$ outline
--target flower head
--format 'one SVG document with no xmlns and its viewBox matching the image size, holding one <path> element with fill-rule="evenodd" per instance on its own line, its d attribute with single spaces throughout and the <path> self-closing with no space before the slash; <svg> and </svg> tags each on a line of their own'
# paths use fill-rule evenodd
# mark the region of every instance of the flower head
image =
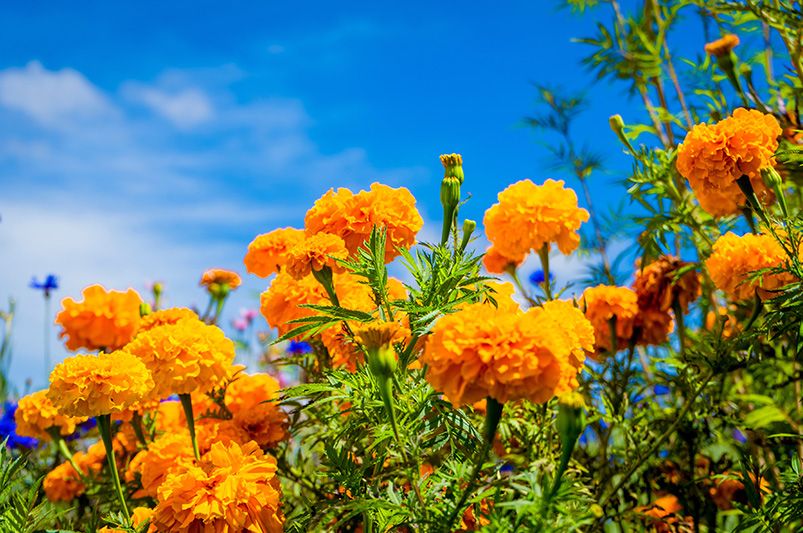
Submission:
<svg viewBox="0 0 803 533">
<path fill-rule="evenodd" d="M 502 274 L 507 272 L 511 267 L 515 268 L 522 264 L 527 256 L 523 254 L 516 257 L 509 257 L 502 254 L 495 246 L 490 246 L 483 257 L 483 264 L 488 273 L 495 274 Z"/>
<path fill-rule="evenodd" d="M 23 397 L 19 401 L 15 416 L 18 435 L 44 440 L 51 440 L 51 432 L 55 431 L 62 436 L 68 436 L 75 432 L 77 425 L 85 421 L 85 418 L 77 418 L 60 414 L 57 408 L 47 396 L 47 390 L 41 390 Z"/>
<path fill-rule="evenodd" d="M 549 179 L 542 185 L 536 185 L 530 180 L 522 180 L 508 187 L 498 195 L 499 202 L 486 211 L 484 221 L 487 236 L 499 253 L 509 258 L 517 258 L 555 243 L 562 253 L 569 254 L 579 246 L 580 239 L 577 232 L 583 222 L 589 219 L 589 212 L 579 207 L 577 196 L 573 190 L 565 188 L 562 180 L 557 181 Z"/>
<path fill-rule="evenodd" d="M 734 34 L 727 34 L 719 39 L 709 43 L 705 44 L 704 49 L 706 53 L 715 57 L 721 57 L 730 53 L 740 42 L 739 37 Z"/>
<path fill-rule="evenodd" d="M 142 317 L 138 334 L 152 329 L 156 327 L 168 324 L 175 324 L 185 319 L 191 319 L 198 320 L 198 314 L 187 308 L 176 307 L 157 311 L 150 313 Z"/>
<path fill-rule="evenodd" d="M 68 502 L 85 493 L 86 488 L 80 476 L 69 461 L 59 465 L 48 473 L 43 480 L 42 487 L 48 500 L 55 502 L 61 501 Z M 92 476 L 97 475 L 101 470 L 105 461 L 105 454 L 98 452 L 98 446 L 93 446 L 86 452 L 76 452 L 73 456 L 73 460 L 83 473 Z"/>
<path fill-rule="evenodd" d="M 788 258 L 782 247 L 771 235 L 759 235 L 749 234 L 739 237 L 730 231 L 716 240 L 712 248 L 712 252 L 705 264 L 716 287 L 725 292 L 728 296 L 737 301 L 745 300 L 753 297 L 757 288 L 762 297 L 771 297 L 773 292 L 796 280 L 792 274 L 784 272 L 780 273 L 766 272 L 762 274 L 753 274 L 758 271 L 782 266 Z"/>
<path fill-rule="evenodd" d="M 261 277 L 267 277 L 274 273 L 278 273 L 284 266 L 287 260 L 286 256 L 287 252 L 304 239 L 304 230 L 287 227 L 278 229 L 258 236 L 249 244 L 244 263 L 248 272 Z"/>
<path fill-rule="evenodd" d="M 395 189 L 379 183 L 373 183 L 368 191 L 361 191 L 356 194 L 345 188 L 329 191 L 315 203 L 305 216 L 305 229 L 308 236 L 320 233 L 331 233 L 342 238 L 349 253 L 353 256 L 369 237 L 374 227 L 385 228 L 387 237 L 385 256 L 385 263 L 390 262 L 399 254 L 398 247 L 408 248 L 414 244 L 416 235 L 423 225 L 423 221 L 415 205 L 415 199 L 408 189 L 402 187 Z"/>
<path fill-rule="evenodd" d="M 324 233 L 320 233 L 305 238 L 287 252 L 286 261 L 286 272 L 295 279 L 300 279 L 308 275 L 313 271 L 321 271 L 325 266 L 336 272 L 342 272 L 342 268 L 337 264 L 337 259 L 346 259 L 349 254 L 342 239 L 336 235 Z"/>
<path fill-rule="evenodd" d="M 253 440 L 263 447 L 272 447 L 288 437 L 288 420 L 286 415 L 279 406 L 278 402 L 280 385 L 278 381 L 270 375 L 262 373 L 248 375 L 242 374 L 228 385 L 225 395 L 225 405 L 233 415 L 233 421 L 245 430 Z"/>
<path fill-rule="evenodd" d="M 560 384 L 563 370 L 559 359 L 560 355 L 568 355 L 568 349 L 561 354 L 553 353 L 557 346 L 566 344 L 558 332 L 549 329 L 538 313 L 524 313 L 496 308 L 483 302 L 463 307 L 460 311 L 443 317 L 437 321 L 426 343 L 421 363 L 428 366 L 426 377 L 435 389 L 443 393 L 456 405 L 470 404 L 489 396 L 502 403 L 523 399 L 541 403 L 553 397 Z"/>
<path fill-rule="evenodd" d="M 63 415 L 78 417 L 91 417 L 124 411 L 134 403 L 141 401 L 150 395 L 154 385 L 151 375 L 145 365 L 134 355 L 126 351 L 119 350 L 111 353 L 102 353 L 98 355 L 77 355 L 66 359 L 54 368 L 50 376 L 50 387 L 46 395 Z"/>
<path fill-rule="evenodd" d="M 161 435 L 148 445 L 147 449 L 141 450 L 132 459 L 125 473 L 125 480 L 130 483 L 138 480 L 142 488 L 133 494 L 134 499 L 147 497 L 156 498 L 158 488 L 170 473 L 182 468 L 194 461 L 194 456 L 189 434 L 185 428 L 183 431 Z"/>
<path fill-rule="evenodd" d="M 295 327 L 290 321 L 315 314 L 311 309 L 298 307 L 303 304 L 324 304 L 329 301 L 324 288 L 311 276 L 296 280 L 285 272 L 281 272 L 273 280 L 267 291 L 263 292 L 261 296 L 261 312 L 270 326 L 277 329 L 279 334 L 283 335 Z"/>
<path fill-rule="evenodd" d="M 108 291 L 99 285 L 93 285 L 82 290 L 83 301 L 76 301 L 71 298 L 65 298 L 62 302 L 62 309 L 58 314 L 55 322 L 63 327 L 59 337 L 68 337 L 66 345 L 69 350 L 84 348 L 90 350 L 102 349 L 110 351 L 120 348 L 130 341 L 136 332 L 140 321 L 140 305 L 142 301 L 139 295 L 132 288 L 125 292 Z"/>
<path fill-rule="evenodd" d="M 736 180 L 744 175 L 748 177 L 759 200 L 767 204 L 773 197 L 761 178 L 760 171 L 773 165 L 773 156 L 778 146 L 777 138 L 783 133 L 775 116 L 758 111 L 740 108 L 734 111 L 733 115 L 713 125 L 699 124 L 692 128 L 678 149 L 677 160 L 677 169 L 689 182 L 702 208 L 713 216 L 736 214 L 747 201 Z"/>
<path fill-rule="evenodd" d="M 169 474 L 158 490 L 158 503 L 153 516 L 153 523 L 158 531 L 170 532 L 197 531 L 214 531 L 225 532 L 256 531 L 268 533 L 282 532 L 284 517 L 280 509 L 280 488 L 276 472 L 276 462 L 274 458 L 263 453 L 254 441 L 244 445 L 215 443 L 197 464 L 191 464 Z"/>
<path fill-rule="evenodd" d="M 236 273 L 229 270 L 217 268 L 206 270 L 203 274 L 200 281 L 200 285 L 210 289 L 215 285 L 226 285 L 230 289 L 235 289 L 240 286 L 242 281 L 240 276 Z"/>
<path fill-rule="evenodd" d="M 586 308 L 585 315 L 594 327 L 597 351 L 607 351 L 616 350 L 626 347 L 633 337 L 635 321 L 639 313 L 638 300 L 637 294 L 630 288 L 601 285 L 586 289 L 583 294 L 581 306 Z M 612 347 L 612 336 L 610 323 L 615 318 L 616 347 Z"/>
<path fill-rule="evenodd" d="M 701 293 L 701 285 L 699 273 L 690 268 L 690 263 L 684 262 L 674 257 L 665 255 L 645 266 L 636 270 L 633 287 L 637 294 L 640 308 L 645 309 L 655 309 L 667 312 L 673 308 L 673 302 L 677 303 L 684 313 L 688 311 L 690 303 L 697 299 Z"/>
<path fill-rule="evenodd" d="M 205 392 L 223 384 L 228 377 L 230 369 L 235 353 L 234 345 L 217 326 L 208 325 L 197 319 L 185 319 L 173 324 L 167 324 L 153 328 L 140 334 L 125 348 L 140 359 L 150 369 L 155 384 L 154 397 L 163 398 L 173 394 L 188 394 L 195 391 Z"/>
<path fill-rule="evenodd" d="M 49 297 L 50 293 L 55 290 L 59 288 L 58 279 L 54 274 L 48 274 L 41 283 L 39 282 L 37 277 L 32 277 L 31 281 L 29 285 L 32 289 L 42 290 L 45 296 Z"/>
</svg>

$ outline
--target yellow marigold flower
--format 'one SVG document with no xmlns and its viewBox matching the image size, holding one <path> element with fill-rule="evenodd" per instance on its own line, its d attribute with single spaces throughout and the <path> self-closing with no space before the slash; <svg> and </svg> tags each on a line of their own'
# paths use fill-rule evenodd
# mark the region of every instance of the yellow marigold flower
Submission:
<svg viewBox="0 0 803 533">
<path fill-rule="evenodd" d="M 705 263 L 714 284 L 735 301 L 745 300 L 753 297 L 757 288 L 762 298 L 772 297 L 773 292 L 796 280 L 791 273 L 767 273 L 751 279 L 751 273 L 767 268 L 780 267 L 788 258 L 782 247 L 772 236 L 748 234 L 740 237 L 729 231 L 714 243 L 711 254 Z"/>
<path fill-rule="evenodd" d="M 230 289 L 235 289 L 240 286 L 242 281 L 240 276 L 236 273 L 229 270 L 217 268 L 206 270 L 203 274 L 200 281 L 200 285 L 210 289 L 215 285 L 222 286 L 226 286 Z"/>
<path fill-rule="evenodd" d="M 387 282 L 387 286 L 388 298 L 390 301 L 401 300 L 406 300 L 408 296 L 408 292 L 402 281 L 398 280 L 399 279 L 393 277 L 389 277 Z"/>
<path fill-rule="evenodd" d="M 137 292 L 130 288 L 127 292 L 108 291 L 99 285 L 93 285 L 82 290 L 83 301 L 76 301 L 71 298 L 65 298 L 62 302 L 62 310 L 58 313 L 55 322 L 63 328 L 59 337 L 67 337 L 66 347 L 71 350 L 83 348 L 90 350 L 102 349 L 112 351 L 120 348 L 130 341 L 136 333 L 140 320 L 140 305 L 142 301 Z"/>
<path fill-rule="evenodd" d="M 233 415 L 233 421 L 242 427 L 249 435 L 255 441 L 262 447 L 272 447 L 289 437 L 287 430 L 289 424 L 287 416 L 278 404 L 280 384 L 274 377 L 264 373 L 258 373 L 250 375 L 242 374 L 228 385 L 225 395 L 225 405 Z"/>
<path fill-rule="evenodd" d="M 588 288 L 583 293 L 581 306 L 586 308 L 585 314 L 595 329 L 595 341 L 597 352 L 604 351 L 612 351 L 610 322 L 615 316 L 616 322 L 616 350 L 627 347 L 633 337 L 635 321 L 639 313 L 637 294 L 630 288 L 601 285 L 596 287 Z"/>
<path fill-rule="evenodd" d="M 690 263 L 684 262 L 674 257 L 664 255 L 643 268 L 637 268 L 633 287 L 637 294 L 640 308 L 667 311 L 671 310 L 676 300 L 684 313 L 688 311 L 690 303 L 697 299 L 701 293 L 700 274 L 694 270 L 686 270 L 683 274 L 677 275 L 681 270 L 686 268 Z"/>
<path fill-rule="evenodd" d="M 133 498 L 157 497 L 157 490 L 169 473 L 173 472 L 194 461 L 194 455 L 189 434 L 186 429 L 182 432 L 161 435 L 148 445 L 148 448 L 138 452 L 131 461 L 125 473 L 125 481 L 129 483 L 139 481 L 141 488 L 133 494 Z"/>
<path fill-rule="evenodd" d="M 527 255 L 531 251 L 538 251 L 554 242 L 562 253 L 569 254 L 578 247 L 580 240 L 578 231 L 582 223 L 589 219 L 589 212 L 579 207 L 576 193 L 572 189 L 564 188 L 564 181 L 548 179 L 540 187 L 528 179 L 517 182 L 498 194 L 499 202 L 486 211 L 484 221 L 487 236 L 498 253 L 510 258 L 516 258 Z"/>
<path fill-rule="evenodd" d="M 50 376 L 50 387 L 46 395 L 63 415 L 78 417 L 93 417 L 105 414 L 118 413 L 149 396 L 154 386 L 153 380 L 149 371 L 139 358 L 127 351 L 119 350 L 108 354 L 104 353 L 97 355 L 77 355 L 66 359 L 54 368 Z"/>
<path fill-rule="evenodd" d="M 178 400 L 161 401 L 155 412 L 155 428 L 157 433 L 167 433 L 179 431 L 187 427 L 186 421 L 182 406 Z M 194 411 L 199 415 L 203 413 L 197 412 L 194 404 Z"/>
<path fill-rule="evenodd" d="M 131 513 L 131 517 L 132 523 L 135 528 L 139 527 L 152 517 L 153 514 L 153 510 L 146 507 L 139 506 L 134 508 Z M 125 530 L 116 529 L 114 528 L 104 527 L 98 530 L 98 533 L 125 533 Z M 150 526 L 147 533 L 155 533 L 155 530 Z"/>
<path fill-rule="evenodd" d="M 560 333 L 545 326 L 538 313 L 511 312 L 498 309 L 485 302 L 467 306 L 455 313 L 443 317 L 437 321 L 426 343 L 421 363 L 428 366 L 426 378 L 436 390 L 443 393 L 457 406 L 473 403 L 489 396 L 500 402 L 528 399 L 536 403 L 542 403 L 553 397 L 560 384 L 562 373 L 562 366 L 552 349 L 562 342 L 565 347 L 567 341 L 559 339 Z"/>
<path fill-rule="evenodd" d="M 734 34 L 727 34 L 719 39 L 709 43 L 705 44 L 704 49 L 706 53 L 715 57 L 721 57 L 731 52 L 740 42 L 740 40 L 738 36 Z"/>
<path fill-rule="evenodd" d="M 356 194 L 347 189 L 330 190 L 314 204 L 305 217 L 305 229 L 308 236 L 320 233 L 331 233 L 342 238 L 349 253 L 353 255 L 369 237 L 374 226 L 387 229 L 387 240 L 385 263 L 391 262 L 398 254 L 397 248 L 401 247 L 410 248 L 415 242 L 415 237 L 423 226 L 423 220 L 415 206 L 415 199 L 408 189 L 403 187 L 395 189 L 379 183 L 373 183 L 368 191 L 361 191 Z"/>
<path fill-rule="evenodd" d="M 765 204 L 773 200 L 773 193 L 766 188 L 760 174 L 761 169 L 773 166 L 773 156 L 778 146 L 778 138 L 783 132 L 774 116 L 757 111 L 740 108 L 734 111 L 733 115 L 713 125 L 698 124 L 691 129 L 678 149 L 677 160 L 677 169 L 689 182 L 702 208 L 713 216 L 722 216 L 738 213 L 740 208 L 746 204 L 746 198 L 735 180 L 744 175 L 748 177 L 759 200 Z"/>
<path fill-rule="evenodd" d="M 86 421 L 86 417 L 77 418 L 60 414 L 56 407 L 47 396 L 47 390 L 40 390 L 24 397 L 19 400 L 15 416 L 15 422 L 17 426 L 16 433 L 21 436 L 34 438 L 42 440 L 51 440 L 51 431 L 55 431 L 64 436 L 71 435 L 76 430 L 76 425 Z"/>
<path fill-rule="evenodd" d="M 287 252 L 285 269 L 287 273 L 297 280 L 309 275 L 313 271 L 321 271 L 324 267 L 328 267 L 335 272 L 342 272 L 343 270 L 338 264 L 336 259 L 346 259 L 349 254 L 342 239 L 336 235 L 324 233 L 320 233 L 305 238 Z"/>
<path fill-rule="evenodd" d="M 495 246 L 490 246 L 483 257 L 483 264 L 487 272 L 494 274 L 502 274 L 507 272 L 510 267 L 516 268 L 524 262 L 526 255 L 519 255 L 513 258 L 501 254 Z"/>
<path fill-rule="evenodd" d="M 232 444 L 230 443 L 243 444 L 253 440 L 248 433 L 243 427 L 233 420 L 226 420 L 215 418 L 202 418 L 196 421 L 196 430 L 199 448 L 202 453 L 208 452 L 215 443 Z"/>
<path fill-rule="evenodd" d="M 485 284 L 494 291 L 490 294 L 496 303 L 497 308 L 504 311 L 513 312 L 521 311 L 521 307 L 518 302 L 514 299 L 515 291 L 514 285 L 510 282 L 489 281 Z"/>
<path fill-rule="evenodd" d="M 576 377 L 582 370 L 586 358 L 586 354 L 594 352 L 595 338 L 594 327 L 579 308 L 575 307 L 572 302 L 561 300 L 546 301 L 542 306 L 530 309 L 527 313 L 537 316 L 543 327 L 551 330 L 558 337 L 550 337 L 554 340 L 559 338 L 559 342 L 553 343 L 550 348 L 557 358 L 561 365 L 562 373 L 559 385 L 555 393 L 560 395 L 575 389 L 580 385 Z"/>
<path fill-rule="evenodd" d="M 263 453 L 254 441 L 244 445 L 215 443 L 197 465 L 189 465 L 177 472 L 170 473 L 158 489 L 158 503 L 153 515 L 153 523 L 157 531 L 168 533 L 211 531 L 220 532 L 249 531 L 269 533 L 280 533 L 283 529 L 284 517 L 280 508 L 280 487 L 276 473 L 276 462 L 274 458 Z"/>
<path fill-rule="evenodd" d="M 150 313 L 142 317 L 138 333 L 149 330 L 162 325 L 173 324 L 185 319 L 191 319 L 198 320 L 198 315 L 192 309 L 177 307 L 157 311 Z"/>
<path fill-rule="evenodd" d="M 258 236 L 249 244 L 244 263 L 248 272 L 261 277 L 267 277 L 274 273 L 278 273 L 285 266 L 287 259 L 286 255 L 293 247 L 304 239 L 304 230 L 287 227 L 278 229 Z"/>
<path fill-rule="evenodd" d="M 197 319 L 186 319 L 173 324 L 166 324 L 144 332 L 136 337 L 127 347 L 128 351 L 140 358 L 151 371 L 155 385 L 154 397 L 163 398 L 172 394 L 188 394 L 195 391 L 205 392 L 223 384 L 227 378 L 235 353 L 234 343 L 226 337 L 222 330 L 216 326 L 208 325 Z"/>
</svg>

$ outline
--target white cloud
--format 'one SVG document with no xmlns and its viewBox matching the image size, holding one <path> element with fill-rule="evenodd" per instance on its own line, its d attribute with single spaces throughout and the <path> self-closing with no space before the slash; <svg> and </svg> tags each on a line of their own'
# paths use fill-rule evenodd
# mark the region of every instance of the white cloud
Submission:
<svg viewBox="0 0 803 533">
<path fill-rule="evenodd" d="M 134 85 L 128 91 L 130 98 L 142 103 L 158 114 L 165 118 L 179 128 L 187 129 L 210 121 L 215 114 L 212 102 L 204 92 L 197 88 L 189 88 L 172 93 L 148 86 Z"/>
<path fill-rule="evenodd" d="M 22 68 L 11 68 L 0 72 L 0 104 L 8 108 L 26 113 L 42 124 L 48 126 L 57 126 L 67 120 L 78 120 L 85 117 L 102 117 L 114 114 L 114 109 L 105 96 L 80 73 L 68 68 L 56 71 L 49 71 L 36 61 L 32 61 Z"/>
</svg>

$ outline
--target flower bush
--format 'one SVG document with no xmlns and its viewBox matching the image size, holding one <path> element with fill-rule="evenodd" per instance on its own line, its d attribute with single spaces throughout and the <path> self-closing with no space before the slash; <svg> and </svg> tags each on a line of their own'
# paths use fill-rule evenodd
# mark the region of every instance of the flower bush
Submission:
<svg viewBox="0 0 803 533">
<path fill-rule="evenodd" d="M 601 173 L 599 158 L 578 147 L 571 127 L 581 101 L 542 87 L 542 108 L 527 123 L 557 136 L 555 176 L 500 183 L 497 204 L 481 206 L 483 227 L 461 215 L 473 178 L 468 154 L 443 154 L 440 238 L 427 243 L 416 190 L 373 182 L 367 190 L 330 189 L 309 205 L 302 228 L 265 228 L 242 250 L 245 279 L 236 271 L 211 268 L 199 280 L 209 302 L 204 310 L 160 305 L 164 286 L 154 283 L 152 299 L 92 284 L 79 299 L 65 297 L 55 318 L 68 350 L 81 351 L 52 367 L 47 388 L 4 402 L 0 428 L 0 531 L 87 531 L 149 533 L 493 531 L 795 531 L 803 529 L 801 325 L 803 321 L 802 217 L 803 151 L 798 105 L 803 85 L 803 15 L 795 3 L 645 2 L 631 12 L 614 2 L 569 2 L 578 9 L 613 7 L 613 22 L 582 42 L 594 48 L 586 63 L 600 75 L 626 84 L 643 102 L 646 124 L 614 115 L 607 126 L 630 160 L 625 191 L 634 206 L 611 217 L 600 212 L 589 184 Z M 697 44 L 697 57 L 680 57 L 669 44 L 678 15 L 698 16 L 724 36 Z M 233 290 L 244 291 L 250 281 L 264 286 L 258 310 L 242 309 L 225 332 L 224 308 Z M 743 54 L 739 35 L 766 34 L 760 54 Z M 564 264 L 586 265 L 586 276 L 568 276 Z M 44 284 L 34 283 L 49 299 L 56 277 Z"/>
</svg>

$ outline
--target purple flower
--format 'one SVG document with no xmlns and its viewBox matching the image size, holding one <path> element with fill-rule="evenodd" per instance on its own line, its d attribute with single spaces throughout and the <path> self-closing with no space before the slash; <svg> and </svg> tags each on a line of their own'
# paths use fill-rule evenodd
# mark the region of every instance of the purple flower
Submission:
<svg viewBox="0 0 803 533">
<path fill-rule="evenodd" d="M 538 269 L 531 273 L 528 279 L 531 284 L 535 285 L 539 285 L 544 283 L 545 279 L 544 270 Z M 549 280 L 552 281 L 554 280 L 554 275 L 550 272 L 549 276 Z"/>
<path fill-rule="evenodd" d="M 58 278 L 53 274 L 48 274 L 42 282 L 38 281 L 37 277 L 33 276 L 29 285 L 32 289 L 42 290 L 45 296 L 48 297 L 51 291 L 58 289 Z"/>
<path fill-rule="evenodd" d="M 734 429 L 733 432 L 733 438 L 738 442 L 743 444 L 747 442 L 747 438 L 745 434 L 741 431 L 738 429 Z"/>
<path fill-rule="evenodd" d="M 2 416 L 0 416 L 0 440 L 6 440 L 7 447 L 14 448 L 32 448 L 37 446 L 38 442 L 35 438 L 23 437 L 16 434 L 16 422 L 14 416 L 17 408 L 17 404 L 12 402 L 5 402 Z"/>
</svg>

